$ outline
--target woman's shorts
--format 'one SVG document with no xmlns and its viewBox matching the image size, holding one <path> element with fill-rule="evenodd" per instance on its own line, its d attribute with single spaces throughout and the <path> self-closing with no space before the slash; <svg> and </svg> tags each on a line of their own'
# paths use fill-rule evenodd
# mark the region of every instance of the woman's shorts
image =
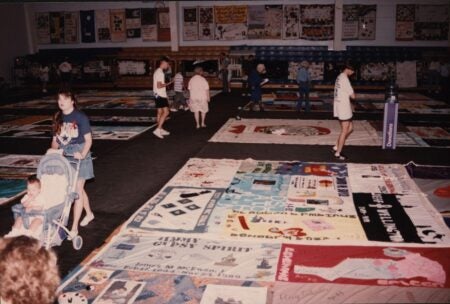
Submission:
<svg viewBox="0 0 450 304">
<path fill-rule="evenodd" d="M 156 108 L 162 108 L 169 107 L 168 99 L 166 98 L 160 97 L 158 96 L 155 100 Z"/>
<path fill-rule="evenodd" d="M 90 151 L 85 158 L 81 160 L 80 167 L 78 175 L 78 180 L 88 180 L 94 178 L 93 163 L 91 153 Z M 64 154 L 72 155 L 76 152 L 81 152 L 85 144 L 68 144 L 70 145 L 63 146 Z M 71 156 L 66 156 L 72 166 L 75 171 L 76 169 L 78 160 L 75 159 Z"/>
</svg>

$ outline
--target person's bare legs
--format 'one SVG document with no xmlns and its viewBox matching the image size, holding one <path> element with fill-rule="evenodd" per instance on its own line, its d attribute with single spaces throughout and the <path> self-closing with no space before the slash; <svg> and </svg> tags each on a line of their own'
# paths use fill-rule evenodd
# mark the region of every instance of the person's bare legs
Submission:
<svg viewBox="0 0 450 304">
<path fill-rule="evenodd" d="M 161 109 L 161 114 L 160 119 L 158 123 L 158 127 L 159 129 L 163 129 L 163 125 L 167 118 L 169 114 L 169 108 L 167 107 L 165 107 Z"/>
<path fill-rule="evenodd" d="M 18 217 L 17 217 L 13 225 L 13 228 L 18 229 L 24 228 L 23 227 L 23 221 L 21 216 L 20 216 Z"/>
<path fill-rule="evenodd" d="M 207 112 L 206 114 L 206 112 L 202 113 L 200 111 L 201 115 L 201 127 L 205 128 L 206 126 L 205 121 Z"/>
<path fill-rule="evenodd" d="M 194 111 L 194 116 L 196 124 L 196 128 L 199 129 L 200 127 L 200 113 L 201 112 L 197 111 L 195 113 Z"/>
<path fill-rule="evenodd" d="M 349 127 L 347 132 L 346 135 L 344 142 L 348 139 L 349 135 L 353 132 L 353 122 L 350 120 L 345 122 L 349 122 Z M 336 152 L 338 148 L 340 136 L 339 136 L 337 140 L 336 144 L 333 148 L 334 151 Z M 343 121 L 340 121 L 341 127 L 341 134 L 342 132 L 342 126 L 341 122 Z M 341 149 L 342 150 L 343 146 Z"/>
<path fill-rule="evenodd" d="M 342 150 L 346 140 L 351 131 L 349 133 L 350 128 L 352 128 L 352 122 L 347 120 L 348 121 L 340 121 L 341 130 L 337 143 L 337 147 L 336 151 L 335 156 L 339 156 Z"/>
<path fill-rule="evenodd" d="M 38 228 L 43 224 L 43 220 L 40 218 L 34 218 L 31 222 L 29 229 L 29 230 L 33 232 L 37 232 Z"/>
<path fill-rule="evenodd" d="M 157 111 L 157 128 L 160 128 L 161 123 L 161 119 L 163 112 L 163 108 L 158 108 Z"/>
<path fill-rule="evenodd" d="M 83 195 L 84 189 L 85 180 L 78 180 L 77 183 L 77 192 L 79 197 L 78 198 L 74 203 L 73 220 L 71 231 L 75 234 L 78 230 L 79 223 L 83 209 L 84 205 L 84 200 L 85 196 Z"/>
</svg>

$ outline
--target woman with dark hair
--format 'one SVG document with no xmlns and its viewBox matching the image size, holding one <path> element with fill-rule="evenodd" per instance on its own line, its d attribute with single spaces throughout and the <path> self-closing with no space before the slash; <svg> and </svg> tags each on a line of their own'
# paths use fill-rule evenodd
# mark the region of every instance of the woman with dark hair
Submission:
<svg viewBox="0 0 450 304">
<path fill-rule="evenodd" d="M 86 215 L 79 225 L 86 226 L 94 219 L 94 215 L 90 207 L 89 200 L 87 195 L 84 189 L 85 181 L 94 177 L 93 166 L 90 150 L 92 143 L 92 133 L 88 117 L 82 112 L 77 109 L 76 99 L 73 93 L 68 90 L 63 90 L 58 93 L 58 101 L 59 111 L 54 115 L 53 122 L 53 138 L 51 146 L 52 149 L 62 149 L 65 156 L 73 162 L 74 159 L 81 161 L 77 184 L 78 199 L 75 200 L 74 209 L 74 216 L 71 231 L 69 235 L 70 239 L 75 237 L 78 233 L 78 226 L 83 209 L 86 211 Z"/>
</svg>

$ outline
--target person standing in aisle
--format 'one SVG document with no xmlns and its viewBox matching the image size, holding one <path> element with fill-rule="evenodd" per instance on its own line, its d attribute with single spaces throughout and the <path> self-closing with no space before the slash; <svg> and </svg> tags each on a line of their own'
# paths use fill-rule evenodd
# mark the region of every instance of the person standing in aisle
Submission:
<svg viewBox="0 0 450 304">
<path fill-rule="evenodd" d="M 305 112 L 308 113 L 310 112 L 310 103 L 309 99 L 310 85 L 311 77 L 310 79 L 309 66 L 309 62 L 307 61 L 302 61 L 299 69 L 297 75 L 297 83 L 299 87 L 299 99 L 297 105 L 297 111 L 299 112 L 301 111 L 303 102 L 305 102 Z"/>
<path fill-rule="evenodd" d="M 263 79 L 262 76 L 266 74 L 266 69 L 264 64 L 258 64 L 255 69 L 251 72 L 248 80 L 251 91 L 250 104 L 250 111 L 253 111 L 254 106 L 257 102 L 258 103 L 261 113 L 262 111 L 263 113 L 264 109 L 262 102 L 262 91 L 261 87 L 266 83 L 269 82 L 267 78 Z"/>
<path fill-rule="evenodd" d="M 251 90 L 249 83 L 249 77 L 251 73 L 255 68 L 255 60 L 254 55 L 249 55 L 247 59 L 243 61 L 242 69 L 245 77 L 243 84 L 243 88 L 244 94 L 243 92 L 242 96 L 250 96 Z"/>
<path fill-rule="evenodd" d="M 47 84 L 49 81 L 49 69 L 48 65 L 44 64 L 41 64 L 39 71 L 39 78 L 41 82 L 42 86 L 42 93 L 47 93 Z"/>
<path fill-rule="evenodd" d="M 169 107 L 168 98 L 166 90 L 166 87 L 170 85 L 173 81 L 166 83 L 165 80 L 165 75 L 164 70 L 167 70 L 169 66 L 169 57 L 163 56 L 160 61 L 159 68 L 154 72 L 153 77 L 153 89 L 157 111 L 157 127 L 152 134 L 161 139 L 171 134 L 167 130 L 163 129 L 163 125 L 169 114 Z"/>
<path fill-rule="evenodd" d="M 209 85 L 207 81 L 203 76 L 203 69 L 199 66 L 195 68 L 195 75 L 190 80 L 188 84 L 188 89 L 190 93 L 190 99 L 189 106 L 192 113 L 193 111 L 197 129 L 202 128 L 206 128 L 205 119 L 206 119 L 206 115 L 209 110 L 210 94 L 209 89 Z"/>
<path fill-rule="evenodd" d="M 229 56 L 224 52 L 223 51 L 220 55 L 219 61 L 220 65 L 220 75 L 222 82 L 222 92 L 224 93 L 228 93 L 231 91 L 230 86 L 230 82 L 231 76 L 228 69 L 231 62 Z"/>
<path fill-rule="evenodd" d="M 351 65 L 347 64 L 344 68 L 343 72 L 338 76 L 335 83 L 334 94 L 334 117 L 337 117 L 339 120 L 341 131 L 336 144 L 333 148 L 334 155 L 336 159 L 341 160 L 345 160 L 348 158 L 342 154 L 342 150 L 345 144 L 346 140 L 353 131 L 353 126 L 352 119 L 353 113 L 350 98 L 355 99 L 355 94 L 350 82 L 349 77 L 354 74 L 354 69 Z"/>
</svg>

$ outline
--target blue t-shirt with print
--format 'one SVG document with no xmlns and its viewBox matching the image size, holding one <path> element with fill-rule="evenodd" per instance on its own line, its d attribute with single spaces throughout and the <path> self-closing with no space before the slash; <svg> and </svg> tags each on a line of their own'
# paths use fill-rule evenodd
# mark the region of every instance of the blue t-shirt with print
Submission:
<svg viewBox="0 0 450 304">
<path fill-rule="evenodd" d="M 82 112 L 76 109 L 74 109 L 70 114 L 62 116 L 63 123 L 61 127 L 60 133 L 55 135 L 59 144 L 64 146 L 70 144 L 81 144 L 85 142 L 84 135 L 91 133 L 91 129 L 88 117 Z"/>
</svg>

